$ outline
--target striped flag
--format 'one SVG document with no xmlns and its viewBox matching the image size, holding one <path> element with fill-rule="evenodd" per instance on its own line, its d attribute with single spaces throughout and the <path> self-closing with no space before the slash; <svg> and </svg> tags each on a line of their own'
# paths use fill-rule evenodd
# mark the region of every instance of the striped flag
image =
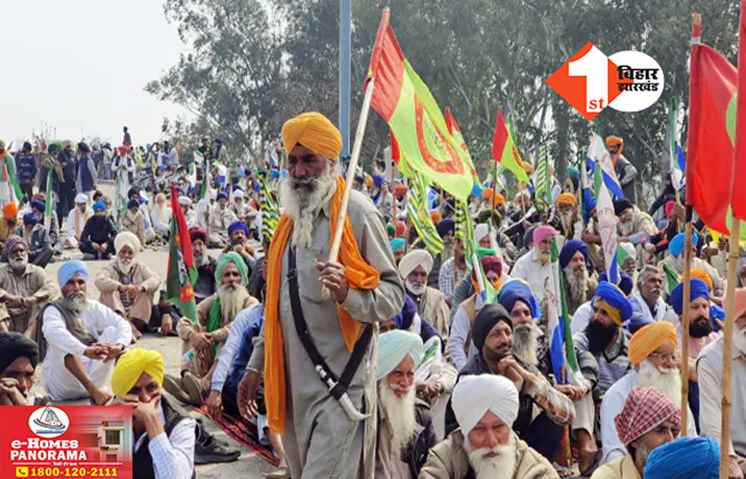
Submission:
<svg viewBox="0 0 746 479">
<path fill-rule="evenodd" d="M 425 247 L 431 255 L 435 256 L 441 253 L 444 248 L 444 244 L 433 223 L 429 212 L 425 180 L 422 174 L 414 170 L 409 195 L 409 200 L 407 206 L 408 217 L 412 222 L 420 238 L 425 243 Z"/>
<path fill-rule="evenodd" d="M 677 99 L 673 97 L 669 117 L 666 135 L 669 148 L 668 152 L 671 181 L 674 188 L 679 192 L 685 184 L 685 159 L 683 151 L 679 143 L 679 133 L 676 116 L 678 111 Z"/>
<path fill-rule="evenodd" d="M 547 329 L 549 337 L 550 354 L 554 375 L 559 384 L 583 384 L 583 380 L 578 363 L 573 342 L 570 320 L 567 303 L 565 280 L 559 264 L 559 251 L 558 240 L 556 236 L 552 239 L 551 251 L 552 275 L 547 294 Z"/>
<path fill-rule="evenodd" d="M 53 179 L 54 171 L 50 169 L 47 174 L 46 183 L 46 189 L 47 195 L 45 207 L 44 218 L 44 223 L 48 228 L 53 220 L 53 214 L 55 210 L 56 194 L 53 190 Z"/>
<path fill-rule="evenodd" d="M 672 291 L 680 282 L 680 278 L 678 273 L 668 264 L 664 263 L 662 267 L 666 278 L 665 283 L 666 292 L 669 296 Z"/>
<path fill-rule="evenodd" d="M 549 162 L 549 157 L 546 145 L 542 145 L 539 149 L 537 167 L 536 171 L 533 177 L 535 189 L 534 194 L 534 203 L 539 211 L 548 211 L 552 203 L 552 187 L 551 170 Z"/>
<path fill-rule="evenodd" d="M 614 212 L 614 208 L 610 193 L 607 189 L 605 183 L 602 183 L 599 192 L 597 207 L 598 226 L 599 234 L 601 238 L 608 281 L 614 284 L 618 284 L 620 279 L 617 257 L 617 227 L 618 219 Z"/>
<path fill-rule="evenodd" d="M 614 200 L 624 198 L 624 194 L 613 167 L 610 156 L 601 137 L 597 134 L 593 132 L 587 154 L 587 164 L 592 173 L 596 175 L 599 180 L 603 178 L 603 182 Z M 600 184 L 600 181 L 595 182 Z"/>
<path fill-rule="evenodd" d="M 470 262 L 475 254 L 474 229 L 470 211 L 467 202 L 459 200 L 457 200 L 456 207 L 456 211 L 455 215 L 456 219 L 455 229 L 457 238 L 463 241 L 466 260 Z"/>
<path fill-rule="evenodd" d="M 268 183 L 265 177 L 259 176 L 259 182 L 260 186 L 259 197 L 261 215 L 261 234 L 264 241 L 268 243 L 271 240 L 279 220 L 279 208 L 272 194 Z"/>
</svg>

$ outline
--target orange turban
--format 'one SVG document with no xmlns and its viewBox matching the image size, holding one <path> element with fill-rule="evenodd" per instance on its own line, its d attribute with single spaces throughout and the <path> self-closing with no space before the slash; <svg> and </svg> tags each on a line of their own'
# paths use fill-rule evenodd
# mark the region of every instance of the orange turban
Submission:
<svg viewBox="0 0 746 479">
<path fill-rule="evenodd" d="M 496 192 L 493 200 L 495 206 L 500 206 L 504 205 L 506 201 L 504 196 L 499 192 Z"/>
<path fill-rule="evenodd" d="M 481 195 L 483 200 L 491 200 L 493 199 L 494 191 L 492 188 L 486 188 L 482 190 L 482 195 Z"/>
<path fill-rule="evenodd" d="M 701 269 L 692 269 L 690 272 L 692 278 L 697 278 L 703 281 L 707 286 L 710 291 L 713 291 L 713 281 L 710 275 L 705 271 Z"/>
<path fill-rule="evenodd" d="M 4 205 L 3 210 L 3 218 L 7 220 L 17 219 L 18 209 L 16 202 L 9 202 Z"/>
<path fill-rule="evenodd" d="M 441 213 L 437 210 L 432 210 L 430 214 L 433 223 L 437 225 L 442 219 L 442 217 Z"/>
<path fill-rule="evenodd" d="M 573 207 L 577 207 L 577 200 L 575 196 L 571 193 L 566 192 L 559 195 L 556 201 L 557 206 L 564 205 L 568 205 Z"/>
<path fill-rule="evenodd" d="M 307 112 L 290 119 L 283 125 L 281 133 L 285 152 L 289 154 L 294 147 L 299 144 L 330 160 L 336 160 L 341 152 L 342 144 L 342 138 L 338 129 L 323 114 L 316 112 Z"/>
<path fill-rule="evenodd" d="M 638 330 L 630 339 L 628 356 L 630 361 L 633 365 L 638 365 L 644 361 L 647 357 L 659 347 L 667 343 L 671 344 L 675 349 L 678 345 L 678 342 L 676 330 L 673 324 L 664 320 L 660 320 L 647 325 Z"/>
<path fill-rule="evenodd" d="M 624 140 L 620 137 L 612 135 L 608 136 L 607 135 L 605 142 L 607 147 L 614 146 L 619 146 L 619 152 L 620 154 L 623 150 L 624 146 Z"/>
</svg>

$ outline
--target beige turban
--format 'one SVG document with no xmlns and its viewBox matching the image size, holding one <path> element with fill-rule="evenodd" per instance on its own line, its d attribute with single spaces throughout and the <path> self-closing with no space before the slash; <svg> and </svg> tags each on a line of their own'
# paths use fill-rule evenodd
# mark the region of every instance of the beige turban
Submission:
<svg viewBox="0 0 746 479">
<path fill-rule="evenodd" d="M 123 231 L 116 236 L 114 242 L 115 250 L 118 254 L 122 247 L 129 246 L 132 250 L 135 253 L 139 251 L 141 246 L 140 242 L 137 236 L 131 232 L 127 231 Z"/>
<path fill-rule="evenodd" d="M 459 425 L 465 437 L 477 424 L 488 410 L 492 412 L 504 423 L 511 428 L 518 414 L 519 404 L 518 392 L 513 382 L 503 376 L 491 374 L 464 375 L 455 386 L 452 396 L 452 409 Z"/>
<path fill-rule="evenodd" d="M 425 270 L 426 274 L 429 274 L 433 266 L 433 258 L 428 251 L 421 249 L 416 249 L 411 251 L 401 258 L 399 265 L 399 271 L 402 278 L 407 278 L 412 271 L 419 265 L 422 265 Z"/>
</svg>

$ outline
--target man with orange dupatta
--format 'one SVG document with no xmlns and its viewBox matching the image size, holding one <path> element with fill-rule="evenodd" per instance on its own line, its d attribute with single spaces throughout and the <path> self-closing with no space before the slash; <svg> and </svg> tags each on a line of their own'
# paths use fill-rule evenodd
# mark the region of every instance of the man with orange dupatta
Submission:
<svg viewBox="0 0 746 479">
<path fill-rule="evenodd" d="M 375 322 L 391 319 L 402 309 L 405 292 L 394 261 L 381 215 L 369 198 L 356 191 L 351 191 L 338 262 L 328 262 L 329 252 L 345 187 L 345 181 L 338 176 L 337 160 L 342 144 L 340 132 L 328 119 L 319 113 L 303 113 L 286 122 L 282 129 L 282 138 L 288 157 L 288 176 L 280 185 L 280 202 L 284 210 L 267 253 L 267 291 L 263 339 L 257 343 L 239 389 L 239 403 L 242 413 L 247 414 L 262 372 L 269 427 L 282 434 L 291 475 L 294 479 L 339 478 L 373 478 L 376 431 L 376 389 Z"/>
</svg>

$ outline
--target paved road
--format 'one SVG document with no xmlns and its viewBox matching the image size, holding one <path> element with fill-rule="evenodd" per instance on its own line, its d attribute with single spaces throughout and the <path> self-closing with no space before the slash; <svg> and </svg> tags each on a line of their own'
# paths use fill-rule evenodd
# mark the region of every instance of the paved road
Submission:
<svg viewBox="0 0 746 479">
<path fill-rule="evenodd" d="M 230 478 L 240 477 L 250 479 L 263 477 L 263 473 L 271 472 L 275 468 L 262 458 L 234 441 L 229 437 L 207 417 L 194 412 L 193 416 L 201 416 L 208 430 L 237 447 L 241 446 L 242 454 L 239 460 L 232 463 L 198 466 L 197 473 L 199 478 L 207 479 Z M 181 346 L 179 338 L 175 337 L 164 338 L 157 335 L 146 335 L 135 344 L 140 347 L 155 349 L 163 353 L 167 373 L 178 375 L 179 369 Z M 166 246 L 157 250 L 147 249 L 139 253 L 137 259 L 147 265 L 165 281 L 168 255 Z M 86 261 L 92 277 L 108 264 L 108 261 Z M 62 263 L 58 262 L 49 265 L 46 269 L 47 276 L 56 282 L 57 272 Z M 98 291 L 91 281 L 88 287 L 88 293 L 90 298 L 98 298 Z M 81 259 L 82 255 L 74 250 L 65 250 L 65 256 L 74 259 Z"/>
</svg>

